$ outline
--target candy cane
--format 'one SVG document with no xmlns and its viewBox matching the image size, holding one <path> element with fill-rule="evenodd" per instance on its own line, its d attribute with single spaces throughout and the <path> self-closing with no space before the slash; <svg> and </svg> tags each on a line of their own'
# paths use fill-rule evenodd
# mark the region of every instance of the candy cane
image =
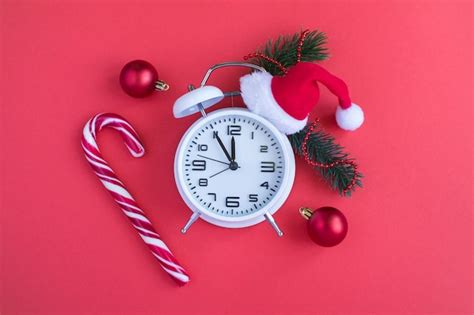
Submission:
<svg viewBox="0 0 474 315">
<path fill-rule="evenodd" d="M 124 118 L 115 114 L 107 113 L 105 114 L 97 114 L 88 121 L 83 130 L 82 145 L 87 160 L 102 183 L 112 196 L 120 207 L 140 236 L 147 245 L 162 267 L 179 285 L 183 285 L 189 282 L 189 277 L 185 270 L 177 261 L 169 249 L 156 232 L 143 210 L 139 207 L 124 185 L 118 178 L 113 170 L 103 158 L 96 141 L 97 134 L 103 127 L 109 127 L 119 131 L 130 153 L 135 157 L 141 157 L 145 152 L 137 134 L 131 125 Z"/>
</svg>

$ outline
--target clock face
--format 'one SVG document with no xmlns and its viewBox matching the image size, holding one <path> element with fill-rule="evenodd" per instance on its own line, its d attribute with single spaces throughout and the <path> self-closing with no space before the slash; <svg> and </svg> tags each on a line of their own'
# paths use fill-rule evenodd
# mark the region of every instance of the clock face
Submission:
<svg viewBox="0 0 474 315">
<path fill-rule="evenodd" d="M 282 186 L 286 167 L 285 162 L 284 148 L 288 150 L 281 141 L 281 135 L 276 135 L 269 127 L 267 121 L 253 118 L 249 115 L 241 115 L 234 110 L 232 114 L 204 118 L 205 122 L 198 124 L 196 128 L 192 128 L 186 141 L 180 147 L 182 158 L 178 161 L 182 179 L 181 188 L 187 191 L 193 203 L 208 212 L 221 217 L 235 218 L 251 215 L 266 207 L 278 194 Z"/>
</svg>

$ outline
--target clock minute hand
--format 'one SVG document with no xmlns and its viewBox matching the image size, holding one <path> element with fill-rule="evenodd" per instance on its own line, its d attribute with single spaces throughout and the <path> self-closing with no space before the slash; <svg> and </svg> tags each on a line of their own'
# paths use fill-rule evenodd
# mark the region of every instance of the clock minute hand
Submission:
<svg viewBox="0 0 474 315">
<path fill-rule="evenodd" d="M 226 156 L 230 163 L 231 162 L 232 162 L 231 156 L 229 154 L 224 145 L 222 141 L 216 132 L 216 138 L 221 148 L 224 152 Z"/>
<path fill-rule="evenodd" d="M 199 154 L 196 155 L 199 156 L 199 157 L 213 161 L 227 165 L 229 165 L 229 163 L 222 161 L 212 158 Z"/>
<path fill-rule="evenodd" d="M 235 141 L 234 136 L 232 136 L 231 141 L 231 155 L 232 161 L 235 161 L 236 157 L 235 152 Z"/>
</svg>

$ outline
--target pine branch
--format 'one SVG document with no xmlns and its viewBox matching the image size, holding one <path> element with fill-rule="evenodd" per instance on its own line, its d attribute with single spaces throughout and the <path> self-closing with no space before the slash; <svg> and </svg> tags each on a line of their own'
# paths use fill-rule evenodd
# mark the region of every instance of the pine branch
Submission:
<svg viewBox="0 0 474 315">
<path fill-rule="evenodd" d="M 313 161 L 326 164 L 333 162 L 350 159 L 349 156 L 339 144 L 335 143 L 335 139 L 330 135 L 321 130 L 317 129 L 309 137 L 307 144 L 308 156 Z M 348 186 L 354 176 L 354 167 L 350 165 L 338 165 L 327 169 L 315 167 L 319 172 L 323 178 L 333 189 L 338 191 L 340 195 L 351 196 L 351 190 L 344 192 L 344 189 Z M 299 132 L 288 136 L 288 138 L 296 154 L 303 157 L 303 153 L 302 144 L 309 128 L 308 126 Z M 361 187 L 362 187 L 361 179 L 363 175 L 357 172 L 355 185 Z"/>
<path fill-rule="evenodd" d="M 285 68 L 296 64 L 297 60 L 297 48 L 300 37 L 300 32 L 293 35 L 280 36 L 275 41 L 269 40 L 261 50 L 257 51 L 257 53 L 261 53 L 281 63 Z M 301 52 L 301 61 L 319 61 L 327 59 L 328 55 L 326 46 L 327 40 L 325 33 L 315 30 L 308 33 L 303 44 Z M 283 75 L 282 71 L 274 64 L 268 61 L 258 58 L 253 58 L 252 61 L 256 64 L 263 67 L 272 75 Z"/>
<path fill-rule="evenodd" d="M 315 162 L 327 164 L 333 162 L 344 160 L 352 160 L 349 156 L 349 154 L 344 152 L 344 148 L 337 144 L 332 136 L 319 129 L 315 129 L 307 141 L 307 147 L 309 158 Z M 297 63 L 297 48 L 301 33 L 297 33 L 291 36 L 281 36 L 275 41 L 268 41 L 264 47 L 256 53 L 261 53 L 280 63 L 286 68 L 290 67 Z M 333 189 L 338 191 L 340 195 L 349 196 L 356 186 L 362 187 L 362 174 L 357 172 L 355 184 L 352 190 L 345 191 L 353 178 L 355 173 L 355 168 L 351 165 L 340 164 L 328 169 L 315 167 L 319 172 L 323 178 Z M 302 46 L 301 53 L 301 61 L 311 62 L 324 60 L 328 58 L 328 51 L 326 47 L 327 39 L 324 33 L 315 30 L 308 33 Z M 310 126 L 306 126 L 303 130 L 295 134 L 287 136 L 296 154 L 304 157 L 302 144 Z M 284 75 L 279 67 L 272 62 L 259 58 L 251 58 L 252 62 L 263 67 L 272 75 Z"/>
</svg>

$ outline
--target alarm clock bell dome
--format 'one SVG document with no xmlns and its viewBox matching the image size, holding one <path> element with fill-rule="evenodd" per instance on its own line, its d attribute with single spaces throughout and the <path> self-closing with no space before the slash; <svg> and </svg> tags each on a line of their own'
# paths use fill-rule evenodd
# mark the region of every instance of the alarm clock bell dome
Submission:
<svg viewBox="0 0 474 315">
<path fill-rule="evenodd" d="M 175 118 L 180 118 L 191 115 L 209 107 L 221 101 L 224 97 L 224 93 L 218 87 L 206 85 L 192 90 L 178 98 L 175 102 L 173 108 L 173 113 Z"/>
</svg>

